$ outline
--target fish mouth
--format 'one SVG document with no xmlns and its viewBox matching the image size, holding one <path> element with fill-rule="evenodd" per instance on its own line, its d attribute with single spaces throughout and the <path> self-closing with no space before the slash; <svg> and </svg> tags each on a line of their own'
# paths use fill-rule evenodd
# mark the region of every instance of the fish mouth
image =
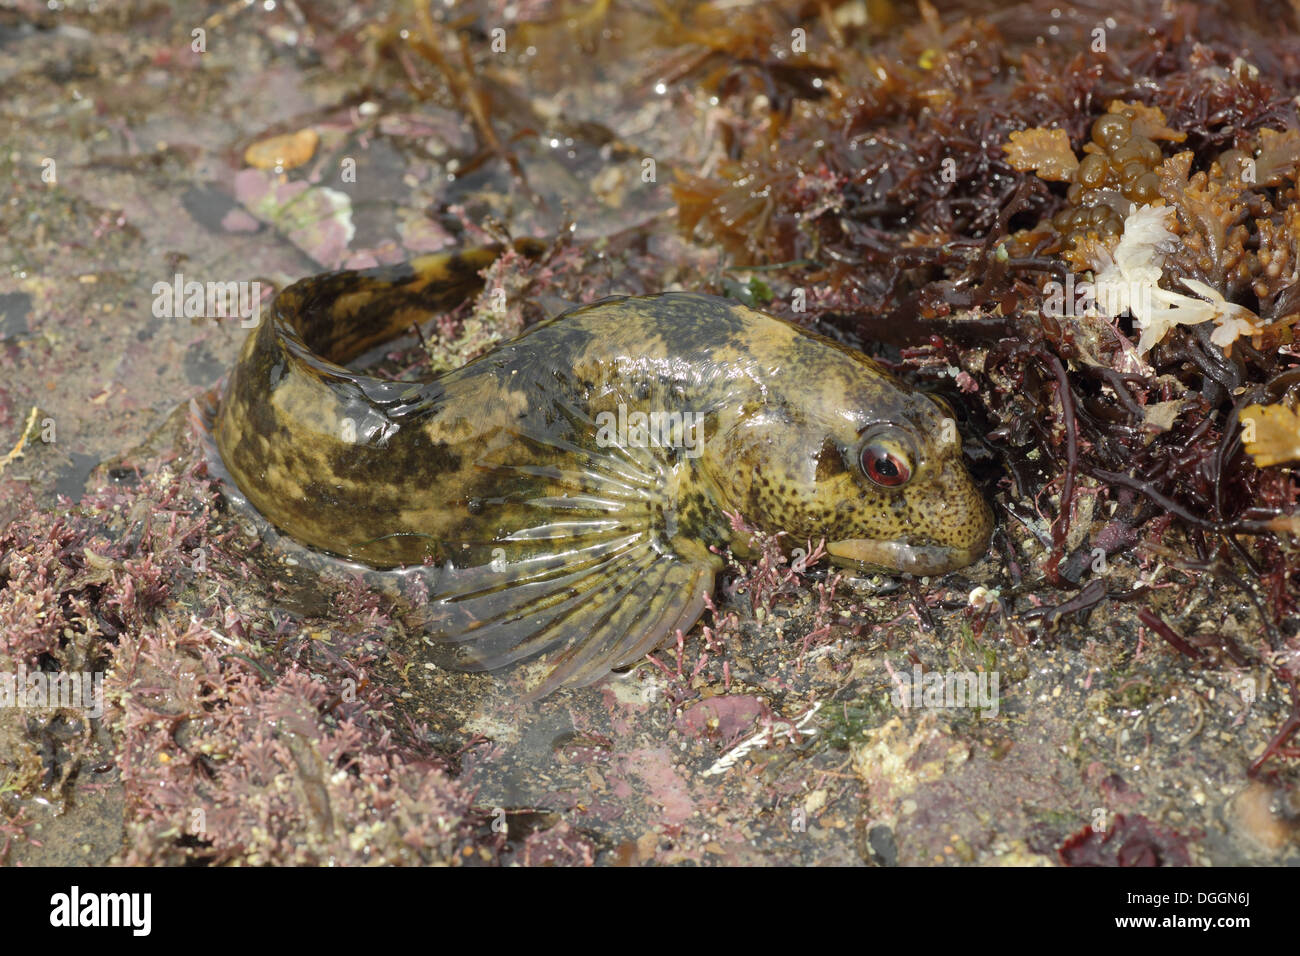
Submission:
<svg viewBox="0 0 1300 956">
<path fill-rule="evenodd" d="M 863 566 L 888 572 L 921 575 L 941 574 L 973 563 L 985 553 L 986 546 L 979 549 L 934 545 L 915 545 L 900 541 L 865 539 L 847 539 L 826 544 L 827 551 L 838 564 Z"/>
</svg>

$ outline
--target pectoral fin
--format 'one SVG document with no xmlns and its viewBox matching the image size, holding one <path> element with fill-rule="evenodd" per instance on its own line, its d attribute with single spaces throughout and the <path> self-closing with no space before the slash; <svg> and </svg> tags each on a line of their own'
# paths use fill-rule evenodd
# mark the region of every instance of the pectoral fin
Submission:
<svg viewBox="0 0 1300 956">
<path fill-rule="evenodd" d="M 438 662 L 457 669 L 488 670 L 544 655 L 551 665 L 549 676 L 528 696 L 537 698 L 559 687 L 591 684 L 615 668 L 633 663 L 680 629 L 689 629 L 700 616 L 721 560 L 699 547 L 675 548 L 664 529 L 666 466 L 647 449 L 593 446 L 595 429 L 589 418 L 568 405 L 556 408 L 568 428 L 554 426 L 544 434 L 516 434 L 512 457 L 477 464 L 505 493 L 484 504 L 482 524 L 502 530 L 490 541 L 476 541 L 463 551 L 468 567 L 444 568 L 430 599 L 431 621 L 424 636 Z"/>
<path fill-rule="evenodd" d="M 435 610 L 439 625 L 424 635 L 445 666 L 467 670 L 490 670 L 544 654 L 552 667 L 546 679 L 528 695 L 538 698 L 562 686 L 586 686 L 607 674 L 611 669 L 633 663 L 680 629 L 688 630 L 699 617 L 714 580 L 715 565 L 688 562 L 656 550 L 645 533 L 598 544 L 567 555 L 565 560 L 538 559 L 504 571 L 493 571 L 490 566 L 452 571 L 444 576 Z"/>
</svg>

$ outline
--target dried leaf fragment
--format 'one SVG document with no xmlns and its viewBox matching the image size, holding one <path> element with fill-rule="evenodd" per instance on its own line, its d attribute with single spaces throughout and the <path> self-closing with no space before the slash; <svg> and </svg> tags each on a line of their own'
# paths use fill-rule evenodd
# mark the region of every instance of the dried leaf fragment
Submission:
<svg viewBox="0 0 1300 956">
<path fill-rule="evenodd" d="M 1257 467 L 1263 468 L 1286 463 L 1300 461 L 1300 410 L 1277 404 L 1264 406 L 1248 405 L 1242 411 L 1240 419 L 1243 429 L 1243 440 L 1246 450 L 1252 457 Z"/>
<path fill-rule="evenodd" d="M 1285 177 L 1293 175 L 1300 164 L 1300 131 L 1291 129 L 1279 132 L 1268 128 L 1260 129 L 1259 152 L 1256 160 L 1255 177 L 1260 185 L 1274 187 L 1282 185 Z"/>
<path fill-rule="evenodd" d="M 1148 404 L 1143 410 L 1144 414 L 1144 424 L 1159 432 L 1169 431 L 1178 417 L 1182 409 L 1187 403 L 1185 399 L 1177 399 L 1169 401 Z"/>
<path fill-rule="evenodd" d="M 1032 170 L 1042 179 L 1052 181 L 1069 181 L 1080 163 L 1071 147 L 1068 135 L 1063 129 L 1037 127 L 1021 131 L 1014 131 L 1009 134 L 1009 142 L 1001 146 L 1011 166 L 1021 172 Z"/>
<path fill-rule="evenodd" d="M 1187 138 L 1186 132 L 1176 131 L 1167 126 L 1165 115 L 1158 107 L 1148 106 L 1138 102 L 1126 102 L 1114 99 L 1108 106 L 1108 112 L 1129 117 L 1134 135 L 1146 137 L 1153 140 L 1163 140 L 1181 143 Z"/>
</svg>

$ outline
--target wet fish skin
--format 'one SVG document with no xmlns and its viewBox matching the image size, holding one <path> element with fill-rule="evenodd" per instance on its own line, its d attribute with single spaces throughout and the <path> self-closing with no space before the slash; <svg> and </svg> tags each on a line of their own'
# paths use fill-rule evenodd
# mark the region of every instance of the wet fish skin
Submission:
<svg viewBox="0 0 1300 956">
<path fill-rule="evenodd" d="M 432 612 L 425 643 L 440 664 L 488 670 L 545 653 L 553 668 L 534 694 L 585 684 L 632 662 L 699 617 L 726 547 L 745 550 L 725 512 L 737 512 L 759 530 L 827 542 L 834 561 L 889 571 L 934 574 L 967 565 L 985 554 L 992 527 L 992 513 L 963 465 L 957 431 L 942 403 L 895 381 L 865 355 L 734 301 L 689 292 L 614 298 L 569 310 L 466 365 L 419 384 L 389 382 L 349 370 L 346 362 L 481 289 L 480 273 L 502 250 L 489 247 L 423 257 L 406 265 L 312 276 L 282 291 L 245 345 L 211 424 L 216 446 L 231 477 L 254 506 L 281 531 L 315 548 L 380 569 L 431 562 L 442 569 L 429 595 Z M 668 436 L 637 434 L 638 413 L 684 424 Z M 540 244 L 522 239 L 520 251 L 536 253 Z"/>
</svg>

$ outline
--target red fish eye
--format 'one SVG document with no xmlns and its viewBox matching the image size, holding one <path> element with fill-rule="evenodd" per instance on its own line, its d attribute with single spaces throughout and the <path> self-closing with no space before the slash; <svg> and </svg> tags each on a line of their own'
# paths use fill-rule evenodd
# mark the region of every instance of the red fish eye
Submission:
<svg viewBox="0 0 1300 956">
<path fill-rule="evenodd" d="M 884 487 L 899 487 L 911 478 L 911 467 L 904 458 L 880 444 L 872 443 L 863 448 L 860 458 L 863 472 L 874 482 Z"/>
</svg>

